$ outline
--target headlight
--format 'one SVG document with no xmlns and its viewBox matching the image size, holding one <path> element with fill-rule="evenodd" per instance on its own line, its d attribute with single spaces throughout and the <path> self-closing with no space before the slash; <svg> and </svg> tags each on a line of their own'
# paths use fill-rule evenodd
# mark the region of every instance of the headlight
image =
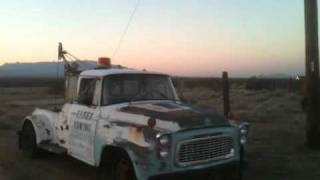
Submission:
<svg viewBox="0 0 320 180">
<path fill-rule="evenodd" d="M 164 158 L 168 156 L 170 152 L 171 143 L 171 139 L 169 135 L 164 135 L 158 134 L 157 136 L 158 146 L 157 144 L 158 148 L 158 154 L 160 158 Z"/>
<path fill-rule="evenodd" d="M 159 139 L 159 141 L 160 145 L 164 146 L 168 145 L 169 141 L 169 138 L 166 134 L 165 136 L 161 136 Z"/>
<path fill-rule="evenodd" d="M 249 131 L 249 124 L 245 122 L 243 124 L 242 122 L 239 126 L 240 132 L 240 143 L 243 145 L 247 143 L 247 139 Z"/>
<path fill-rule="evenodd" d="M 159 153 L 160 157 L 163 158 L 167 157 L 169 153 L 169 152 L 165 150 L 161 150 Z"/>
<path fill-rule="evenodd" d="M 248 134 L 247 133 L 247 129 L 245 128 L 241 129 L 240 128 L 240 133 L 244 135 Z"/>
<path fill-rule="evenodd" d="M 243 145 L 247 143 L 247 137 L 245 136 L 241 136 L 240 139 L 240 143 Z"/>
</svg>

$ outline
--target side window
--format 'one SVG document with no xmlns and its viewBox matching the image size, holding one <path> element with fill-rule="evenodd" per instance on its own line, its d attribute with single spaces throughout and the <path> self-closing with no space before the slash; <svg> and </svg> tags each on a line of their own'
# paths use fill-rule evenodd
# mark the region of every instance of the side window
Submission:
<svg viewBox="0 0 320 180">
<path fill-rule="evenodd" d="M 93 105 L 93 99 L 94 99 L 96 83 L 97 79 L 88 79 L 82 78 L 84 79 L 81 79 L 79 90 L 78 97 L 78 102 L 79 104 L 88 105 Z"/>
</svg>

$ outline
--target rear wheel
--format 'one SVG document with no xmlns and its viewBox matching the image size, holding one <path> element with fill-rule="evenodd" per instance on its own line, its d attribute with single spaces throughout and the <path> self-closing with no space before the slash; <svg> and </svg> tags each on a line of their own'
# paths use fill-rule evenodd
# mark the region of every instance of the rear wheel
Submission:
<svg viewBox="0 0 320 180">
<path fill-rule="evenodd" d="M 35 131 L 32 124 L 30 122 L 26 122 L 23 126 L 21 134 L 21 148 L 24 154 L 30 158 L 35 158 L 38 152 L 36 141 L 36 136 Z"/>
</svg>

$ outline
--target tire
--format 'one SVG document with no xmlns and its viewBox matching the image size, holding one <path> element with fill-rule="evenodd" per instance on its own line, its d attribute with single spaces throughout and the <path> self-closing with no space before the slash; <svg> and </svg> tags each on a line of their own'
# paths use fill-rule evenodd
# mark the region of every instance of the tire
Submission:
<svg viewBox="0 0 320 180">
<path fill-rule="evenodd" d="M 134 173 L 134 171 L 133 166 L 130 160 L 127 156 L 122 154 L 122 155 L 115 157 L 111 160 L 103 162 L 103 163 L 100 168 L 98 174 L 98 180 L 136 180 Z"/>
<path fill-rule="evenodd" d="M 36 136 L 35 131 L 32 124 L 30 122 L 26 122 L 23 126 L 21 133 L 21 148 L 24 154 L 29 158 L 34 158 L 37 156 L 38 152 L 36 141 Z"/>
</svg>

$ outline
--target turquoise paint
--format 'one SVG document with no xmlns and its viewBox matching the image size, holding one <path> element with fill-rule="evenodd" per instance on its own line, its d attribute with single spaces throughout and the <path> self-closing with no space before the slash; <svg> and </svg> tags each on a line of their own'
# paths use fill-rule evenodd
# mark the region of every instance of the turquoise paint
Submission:
<svg viewBox="0 0 320 180">
<path fill-rule="evenodd" d="M 143 153 L 141 153 L 141 147 L 130 145 L 125 143 L 114 145 L 122 148 L 126 150 L 130 157 L 133 163 L 134 169 L 138 180 L 147 180 L 149 177 L 157 175 L 182 172 L 192 170 L 199 170 L 207 168 L 217 167 L 228 163 L 239 162 L 240 160 L 240 155 L 239 153 L 240 149 L 239 136 L 239 132 L 238 128 L 230 126 L 232 127 L 219 127 L 200 129 L 178 132 L 171 134 L 172 140 L 171 152 L 167 158 L 163 159 L 158 158 L 156 149 L 154 147 L 150 149 L 145 149 Z M 224 160 L 219 160 L 206 163 L 183 167 L 179 167 L 175 162 L 175 158 L 174 154 L 176 150 L 176 146 L 178 142 L 185 140 L 191 139 L 195 136 L 208 135 L 213 134 L 218 132 L 223 134 L 221 135 L 227 135 L 232 136 L 234 140 L 234 144 L 235 154 L 232 158 Z M 103 138 L 97 136 L 95 146 L 95 156 L 96 162 L 100 162 L 100 158 L 103 148 L 106 144 Z"/>
<path fill-rule="evenodd" d="M 142 169 L 136 168 L 136 173 L 138 169 L 138 175 L 144 175 L 139 177 L 139 179 L 147 179 L 152 176 L 159 175 L 163 174 L 176 173 L 192 170 L 199 170 L 203 169 L 217 167 L 226 164 L 235 162 L 235 163 L 240 161 L 240 156 L 239 151 L 240 153 L 239 131 L 236 127 L 221 127 L 219 128 L 211 128 L 192 130 L 181 132 L 177 132 L 172 134 L 172 144 L 171 151 L 170 155 L 166 158 L 162 160 L 156 159 L 156 154 L 152 154 L 149 156 L 151 161 L 155 162 L 152 167 L 148 167 L 148 170 L 146 171 Z M 180 167 L 175 164 L 174 154 L 176 150 L 176 146 L 178 142 L 185 140 L 191 139 L 197 135 L 208 135 L 213 134 L 218 132 L 223 134 L 221 135 L 228 135 L 232 136 L 234 140 L 234 144 L 235 154 L 232 158 L 224 160 L 219 160 L 206 163 L 200 164 L 184 167 Z M 165 164 L 164 168 L 161 164 Z M 139 171 L 144 171 L 140 173 Z"/>
</svg>

